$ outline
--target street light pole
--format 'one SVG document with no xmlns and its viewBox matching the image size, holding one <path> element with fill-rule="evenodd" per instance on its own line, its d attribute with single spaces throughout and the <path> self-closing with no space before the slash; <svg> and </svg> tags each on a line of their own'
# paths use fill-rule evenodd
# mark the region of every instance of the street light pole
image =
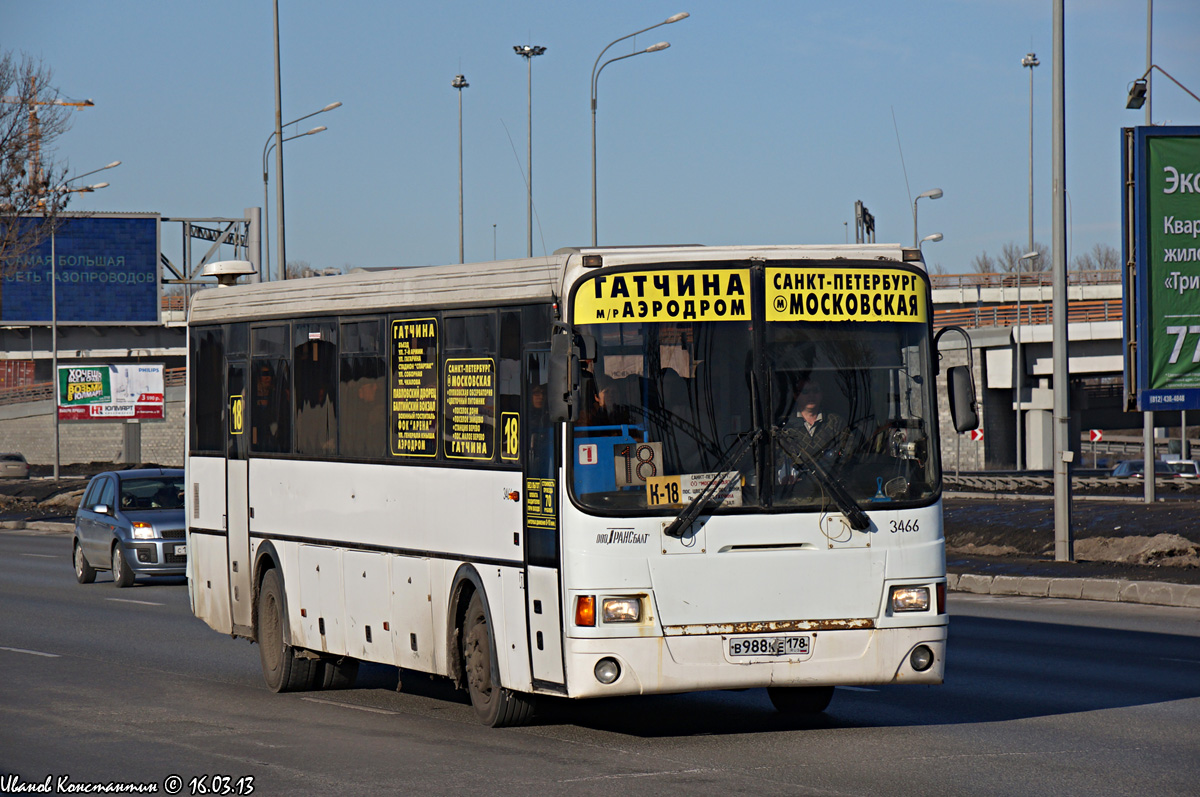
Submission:
<svg viewBox="0 0 1200 797">
<path fill-rule="evenodd" d="M 542 46 L 525 45 L 512 47 L 519 56 L 526 58 L 528 75 L 528 141 L 527 164 L 528 173 L 527 186 L 527 210 L 528 232 L 527 257 L 533 256 L 532 184 L 532 72 L 531 68 L 532 58 L 544 54 L 546 47 Z"/>
<path fill-rule="evenodd" d="M 52 377 L 54 448 L 53 477 L 56 481 L 60 474 L 60 429 L 58 408 L 60 403 L 59 388 L 57 331 L 58 321 L 57 312 L 56 235 L 57 219 L 51 229 L 51 320 Z M 69 183 L 95 173 L 120 166 L 121 161 L 114 161 L 105 166 L 68 179 L 55 189 L 59 193 L 79 192 L 84 193 L 108 187 L 109 183 L 103 182 L 76 189 L 68 188 Z"/>
<path fill-rule="evenodd" d="M 601 51 L 594 62 L 590 84 L 590 95 L 592 123 L 592 245 L 597 247 L 597 207 L 596 128 L 597 86 L 599 73 L 608 63 L 635 55 L 667 48 L 669 44 L 664 42 L 620 58 L 615 58 L 598 67 L 605 52 L 615 44 L 661 26 L 680 21 L 691 16 L 686 12 L 681 12 L 670 17 L 663 21 L 612 41 Z"/>
<path fill-rule="evenodd" d="M 1017 318 L 1014 335 L 1015 339 L 1015 354 L 1014 389 L 1016 396 L 1016 430 L 1015 434 L 1016 438 L 1015 470 L 1019 471 L 1023 470 L 1024 456 L 1024 443 L 1022 405 L 1023 401 L 1023 363 L 1021 349 L 1021 334 L 1022 312 L 1021 298 L 1023 265 L 1028 261 L 1035 261 L 1040 257 L 1040 253 L 1032 249 L 1017 260 Z"/>
<path fill-rule="evenodd" d="M 279 270 L 281 279 L 286 279 L 286 262 L 284 228 L 284 191 L 282 114 L 281 107 L 281 85 L 278 0 L 274 0 L 274 39 L 275 95 L 276 104 L 275 111 L 276 170 L 277 174 L 277 228 L 276 232 Z"/>
<path fill-rule="evenodd" d="M 1022 66 L 1029 69 L 1029 164 L 1028 187 L 1028 245 L 1027 252 L 1033 252 L 1035 247 L 1034 242 L 1034 185 L 1033 158 L 1034 154 L 1033 125 L 1033 69 L 1041 64 L 1035 54 L 1030 51 L 1021 61 Z"/>
<path fill-rule="evenodd" d="M 463 208 L 463 126 L 462 103 L 462 90 L 470 86 L 464 75 L 458 74 L 452 82 L 452 86 L 458 90 L 458 103 L 459 117 L 458 132 L 459 154 L 459 248 L 460 264 L 465 262 L 464 257 Z"/>
<path fill-rule="evenodd" d="M 268 195 L 268 158 L 270 151 L 276 146 L 271 141 L 276 138 L 276 133 L 271 133 L 264 144 L 263 160 L 264 204 L 263 208 L 264 214 L 263 229 L 268 231 L 269 227 L 267 220 L 269 206 Z M 286 123 L 283 127 L 287 127 L 314 116 L 340 107 L 342 103 L 338 101 L 329 104 L 317 111 L 310 113 Z M 265 253 L 264 272 L 266 279 L 270 279 L 269 233 L 265 233 L 267 244 L 264 248 Z M 326 126 L 320 126 L 282 140 L 286 142 L 302 136 L 315 134 L 326 130 Z M 285 272 L 285 268 L 280 270 Z"/>
<path fill-rule="evenodd" d="M 913 234 L 914 246 L 919 248 L 917 219 L 918 215 L 917 204 L 921 198 L 928 198 L 932 200 L 938 199 L 943 196 L 943 191 L 939 187 L 922 193 L 916 197 L 913 202 L 913 209 L 914 229 Z"/>
</svg>

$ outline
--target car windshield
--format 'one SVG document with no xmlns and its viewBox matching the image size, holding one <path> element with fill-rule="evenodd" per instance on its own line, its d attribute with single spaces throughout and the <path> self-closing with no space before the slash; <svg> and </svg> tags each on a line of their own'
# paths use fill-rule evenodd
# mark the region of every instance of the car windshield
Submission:
<svg viewBox="0 0 1200 797">
<path fill-rule="evenodd" d="M 120 503 L 122 511 L 131 511 L 155 509 L 184 509 L 184 476 L 154 476 L 122 479 L 121 484 Z"/>
<path fill-rule="evenodd" d="M 756 332 L 754 320 L 603 321 L 575 326 L 578 332 L 596 341 L 596 358 L 583 364 L 581 410 L 572 430 L 571 484 L 576 501 L 585 508 L 608 513 L 676 513 L 707 486 L 717 481 L 720 511 L 752 511 L 764 509 L 826 510 L 838 504 L 832 492 L 866 508 L 894 507 L 930 500 L 940 485 L 928 324 L 909 321 L 800 321 L 768 318 Z"/>
</svg>

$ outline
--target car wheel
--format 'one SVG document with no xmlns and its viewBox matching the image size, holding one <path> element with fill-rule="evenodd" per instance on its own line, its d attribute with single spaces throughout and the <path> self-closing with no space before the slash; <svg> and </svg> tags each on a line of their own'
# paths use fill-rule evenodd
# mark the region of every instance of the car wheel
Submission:
<svg viewBox="0 0 1200 797">
<path fill-rule="evenodd" d="M 783 713 L 794 714 L 814 714 L 823 712 L 828 706 L 831 701 L 834 690 L 834 686 L 822 686 L 818 687 L 767 687 L 768 696 L 777 710 Z"/>
<path fill-rule="evenodd" d="M 463 649 L 463 665 L 472 706 L 481 721 L 492 728 L 525 725 L 533 714 L 533 696 L 512 691 L 502 687 L 492 665 L 493 642 L 480 594 L 475 592 L 470 601 L 464 622 Z"/>
<path fill-rule="evenodd" d="M 272 569 L 266 572 L 263 578 L 256 605 L 257 633 L 264 679 L 269 689 L 274 692 L 302 691 L 312 689 L 316 686 L 316 679 L 320 674 L 318 660 L 296 657 L 296 648 L 285 642 L 284 628 L 285 618 L 285 596 L 283 584 L 276 570 Z"/>
<path fill-rule="evenodd" d="M 96 571 L 87 561 L 79 541 L 75 540 L 73 548 L 73 557 L 75 572 L 77 580 L 80 584 L 89 584 L 94 582 L 96 577 Z"/>
<path fill-rule="evenodd" d="M 112 550 L 111 570 L 114 584 L 119 588 L 126 588 L 130 586 L 134 583 L 135 576 L 125 559 L 119 543 L 115 543 Z"/>
</svg>

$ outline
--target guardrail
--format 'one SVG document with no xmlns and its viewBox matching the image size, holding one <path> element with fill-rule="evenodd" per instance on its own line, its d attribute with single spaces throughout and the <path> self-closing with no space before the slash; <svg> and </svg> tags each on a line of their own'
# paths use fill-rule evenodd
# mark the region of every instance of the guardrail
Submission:
<svg viewBox="0 0 1200 797">
<path fill-rule="evenodd" d="M 41 382 L 25 386 L 5 389 L 0 389 L 0 405 L 6 405 L 36 401 L 46 401 L 54 399 L 54 386 L 52 382 Z M 170 387 L 184 386 L 186 382 L 186 367 L 164 369 L 164 387 Z"/>
<path fill-rule="evenodd" d="M 1041 272 L 1022 272 L 1018 274 L 1014 272 L 930 275 L 933 289 L 985 288 L 1053 286 L 1053 272 L 1043 271 Z M 1068 272 L 1067 285 L 1074 286 L 1112 284 L 1121 282 L 1121 269 L 1110 270 L 1076 271 Z"/>
<path fill-rule="evenodd" d="M 1021 304 L 1019 316 L 1016 304 L 1006 305 L 992 305 L 961 309 L 934 310 L 934 327 L 953 325 L 968 327 L 982 327 L 987 326 L 1004 327 L 1015 326 L 1018 322 L 1022 325 L 1047 325 L 1053 322 L 1052 304 Z M 1123 318 L 1122 299 L 1074 301 L 1068 303 L 1068 323 L 1118 321 Z"/>
</svg>

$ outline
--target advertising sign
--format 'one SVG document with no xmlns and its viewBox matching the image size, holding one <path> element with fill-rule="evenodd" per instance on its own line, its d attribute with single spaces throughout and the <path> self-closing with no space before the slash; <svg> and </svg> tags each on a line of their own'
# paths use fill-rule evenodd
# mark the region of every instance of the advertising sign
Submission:
<svg viewBox="0 0 1200 797">
<path fill-rule="evenodd" d="M 62 420 L 127 419 L 164 419 L 164 366 L 158 365 L 81 365 L 59 366 L 57 383 L 58 395 L 58 416 Z"/>
<path fill-rule="evenodd" d="M 52 273 L 56 289 L 57 321 L 61 324 L 158 324 L 160 316 L 158 260 L 159 256 L 159 217 L 155 214 L 133 214 L 93 216 L 74 216 L 68 213 L 59 217 L 56 233 L 31 251 L 0 263 L 0 322 L 17 325 L 48 324 L 52 321 L 51 289 Z M 23 218 L 24 224 L 35 225 L 45 223 L 38 217 Z"/>
<path fill-rule="evenodd" d="M 1134 296 L 1137 407 L 1138 411 L 1200 409 L 1200 127 L 1136 127 L 1132 150 L 1132 169 L 1126 168 L 1136 182 L 1132 220 L 1127 218 L 1126 250 L 1133 245 L 1136 261 Z"/>
</svg>

